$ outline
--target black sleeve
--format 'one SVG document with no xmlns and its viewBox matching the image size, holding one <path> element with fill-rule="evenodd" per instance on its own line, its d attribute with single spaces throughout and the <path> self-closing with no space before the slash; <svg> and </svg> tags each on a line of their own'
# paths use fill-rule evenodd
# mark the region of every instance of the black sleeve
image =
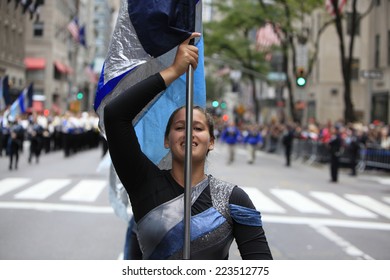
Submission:
<svg viewBox="0 0 390 280">
<path fill-rule="evenodd" d="M 262 226 L 251 226 L 245 225 L 238 223 L 233 219 L 233 234 L 237 243 L 239 251 L 243 260 L 269 260 L 273 259 L 266 238 L 265 233 Z M 253 204 L 248 195 L 239 187 L 235 187 L 232 192 L 229 202 L 231 204 L 239 205 L 248 208 L 255 209 Z"/>
<path fill-rule="evenodd" d="M 145 177 L 150 168 L 157 168 L 142 152 L 132 122 L 133 120 L 142 109 L 160 92 L 166 88 L 164 81 L 160 74 L 155 74 L 128 89 L 110 102 L 104 109 L 104 123 L 106 131 L 107 142 L 111 158 L 117 174 L 129 195 L 137 191 L 137 188 Z"/>
</svg>

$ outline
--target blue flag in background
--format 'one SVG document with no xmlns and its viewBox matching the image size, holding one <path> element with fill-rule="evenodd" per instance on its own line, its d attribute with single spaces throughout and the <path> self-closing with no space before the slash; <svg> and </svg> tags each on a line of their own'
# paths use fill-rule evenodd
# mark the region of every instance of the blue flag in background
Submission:
<svg viewBox="0 0 390 280">
<path fill-rule="evenodd" d="M 171 65 L 176 53 L 176 47 L 191 35 L 193 31 L 201 32 L 202 25 L 201 20 L 201 15 L 202 8 L 200 0 L 175 0 L 155 1 L 133 0 L 122 0 L 117 21 L 106 59 L 100 77 L 94 103 L 94 108 L 99 116 L 99 126 L 102 134 L 105 135 L 104 122 L 104 106 L 117 96 L 133 85 Z M 184 74 L 169 86 L 165 91 L 161 93 L 149 104 L 144 109 L 134 120 L 135 129 L 143 152 L 157 165 L 167 153 L 163 144 L 165 127 L 171 113 L 177 108 L 186 104 L 186 78 Z M 196 39 L 195 44 L 199 49 L 199 63 L 194 75 L 194 104 L 205 107 L 206 100 L 204 70 L 203 37 Z"/>
<path fill-rule="evenodd" d="M 27 112 L 27 109 L 32 107 L 33 97 L 33 83 L 30 84 L 30 85 L 23 90 L 19 96 L 12 104 L 9 109 L 9 111 L 8 115 L 14 119 L 18 116 Z"/>
</svg>

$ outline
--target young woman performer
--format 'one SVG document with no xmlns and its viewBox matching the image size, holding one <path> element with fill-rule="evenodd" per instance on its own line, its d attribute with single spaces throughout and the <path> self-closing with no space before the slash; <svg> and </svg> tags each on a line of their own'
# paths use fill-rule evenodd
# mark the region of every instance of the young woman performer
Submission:
<svg viewBox="0 0 390 280">
<path fill-rule="evenodd" d="M 172 114 L 167 124 L 164 142 L 165 147 L 170 149 L 172 157 L 172 168 L 168 170 L 161 170 L 142 153 L 132 122 L 135 117 L 154 97 L 176 79 L 186 72 L 190 64 L 196 69 L 198 61 L 198 51 L 196 47 L 189 44 L 189 40 L 201 35 L 194 32 L 191 37 L 180 45 L 172 65 L 135 85 L 113 100 L 105 107 L 104 120 L 109 151 L 116 171 L 129 196 L 136 224 L 137 236 L 143 259 L 182 259 L 184 233 L 183 224 L 183 206 L 185 155 L 185 108 L 180 108 Z M 212 150 L 215 142 L 211 117 L 201 108 L 194 106 L 193 117 L 192 164 L 191 251 L 191 259 L 228 259 L 230 245 L 234 238 L 243 259 L 273 259 L 263 229 L 260 213 L 256 210 L 248 196 L 241 188 L 205 174 L 205 163 L 208 152 Z"/>
</svg>

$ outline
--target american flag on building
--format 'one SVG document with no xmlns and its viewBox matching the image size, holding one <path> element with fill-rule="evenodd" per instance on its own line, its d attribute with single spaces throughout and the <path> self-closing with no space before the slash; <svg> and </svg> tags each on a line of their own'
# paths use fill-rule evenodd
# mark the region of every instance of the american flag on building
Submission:
<svg viewBox="0 0 390 280">
<path fill-rule="evenodd" d="M 263 52 L 268 51 L 271 47 L 275 45 L 278 46 L 280 45 L 280 40 L 273 27 L 270 23 L 267 23 L 266 25 L 258 29 L 257 33 L 256 34 L 256 49 Z"/>
<path fill-rule="evenodd" d="M 68 31 L 71 33 L 73 39 L 77 42 L 79 42 L 79 26 L 77 17 L 74 17 L 69 23 L 67 26 Z"/>
<path fill-rule="evenodd" d="M 341 13 L 347 1 L 348 0 L 325 0 L 326 11 L 327 10 L 333 17 L 336 13 L 334 8 L 335 4 L 338 5 L 338 9 L 339 13 Z"/>
</svg>

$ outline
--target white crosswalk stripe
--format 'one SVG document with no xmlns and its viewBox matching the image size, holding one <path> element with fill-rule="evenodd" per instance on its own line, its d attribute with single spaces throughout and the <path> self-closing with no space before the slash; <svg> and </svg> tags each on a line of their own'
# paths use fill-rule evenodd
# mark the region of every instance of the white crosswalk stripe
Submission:
<svg viewBox="0 0 390 280">
<path fill-rule="evenodd" d="M 87 202 L 91 202 L 95 201 L 102 191 L 107 184 L 107 181 L 99 180 L 81 180 L 78 184 L 74 186 L 71 190 L 64 194 L 61 198 L 61 200 L 66 201 L 74 201 Z"/>
<path fill-rule="evenodd" d="M 41 200 L 47 198 L 61 189 L 72 182 L 71 181 L 70 179 L 46 179 L 15 195 L 16 200 L 17 199 L 37 199 Z"/>
<path fill-rule="evenodd" d="M 322 191 L 313 191 L 306 193 L 302 193 L 298 191 L 289 189 L 282 189 L 278 187 L 273 188 L 268 191 L 261 191 L 255 187 L 242 187 L 249 196 L 256 208 L 263 213 L 284 214 L 290 212 L 289 207 L 301 213 L 311 214 L 330 215 L 336 211 L 348 217 L 368 219 L 376 219 L 380 217 L 385 217 L 390 219 L 390 197 L 386 196 L 377 200 L 366 195 L 350 194 L 339 195 L 334 193 Z M 84 179 L 75 181 L 71 179 L 46 179 L 34 184 L 30 185 L 31 179 L 27 178 L 5 178 L 0 180 L 0 196 L 7 194 L 19 189 L 21 190 L 14 195 L 14 198 L 20 200 L 44 200 L 48 198 L 63 189 L 63 194 L 58 198 L 62 201 L 75 202 L 95 202 L 104 190 L 109 181 L 102 179 Z"/>
<path fill-rule="evenodd" d="M 271 193 L 288 205 L 302 213 L 320 214 L 324 214 L 328 215 L 331 214 L 331 211 L 318 204 L 299 193 L 295 191 L 291 190 L 283 189 L 271 189 Z"/>
<path fill-rule="evenodd" d="M 31 179 L 23 178 L 7 178 L 0 180 L 0 196 L 17 189 L 28 183 L 30 180 Z"/>
<path fill-rule="evenodd" d="M 248 195 L 251 199 L 256 209 L 262 212 L 281 213 L 286 213 L 286 210 L 256 188 L 252 187 L 242 187 L 242 188 Z"/>
<path fill-rule="evenodd" d="M 377 215 L 369 211 L 350 202 L 333 193 L 325 192 L 316 192 L 312 191 L 314 192 L 310 192 L 310 195 L 321 201 L 326 204 L 350 217 L 363 218 L 375 218 L 378 216 Z"/>
<path fill-rule="evenodd" d="M 387 217 L 385 218 L 390 218 L 390 206 L 389 206 L 374 199 L 370 197 L 365 195 L 347 194 L 346 193 L 345 197 L 350 200 L 378 214 Z"/>
</svg>

